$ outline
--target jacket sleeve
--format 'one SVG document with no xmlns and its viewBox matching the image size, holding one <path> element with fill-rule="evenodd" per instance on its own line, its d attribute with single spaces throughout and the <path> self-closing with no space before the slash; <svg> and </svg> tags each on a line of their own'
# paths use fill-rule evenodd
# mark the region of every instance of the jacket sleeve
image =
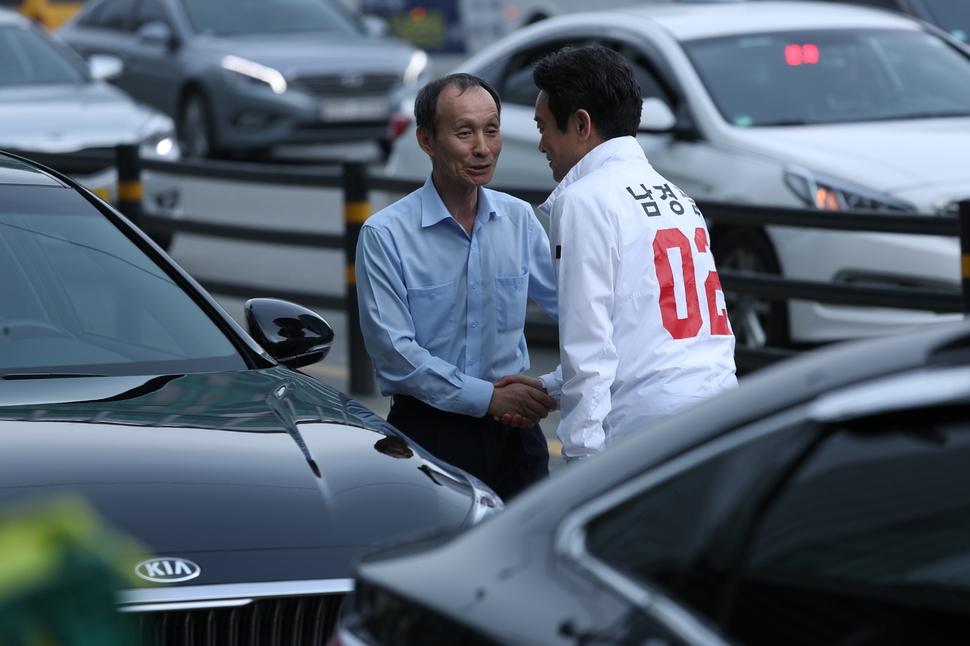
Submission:
<svg viewBox="0 0 970 646">
<path fill-rule="evenodd" d="M 604 422 L 611 409 L 611 388 L 616 376 L 618 358 L 613 339 L 612 317 L 618 256 L 614 218 L 595 196 L 562 195 L 559 202 L 558 241 L 561 250 L 558 262 L 558 275 L 562 385 L 561 404 L 563 413 L 557 434 L 563 446 L 563 454 L 568 458 L 584 457 L 606 448 Z"/>
</svg>

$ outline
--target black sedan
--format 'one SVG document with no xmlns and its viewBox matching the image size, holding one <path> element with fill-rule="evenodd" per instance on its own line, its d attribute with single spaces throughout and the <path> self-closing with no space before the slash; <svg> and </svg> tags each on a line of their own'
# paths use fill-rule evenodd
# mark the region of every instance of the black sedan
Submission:
<svg viewBox="0 0 970 646">
<path fill-rule="evenodd" d="M 401 535 L 453 530 L 472 525 L 501 508 L 501 501 L 479 481 L 433 458 L 355 400 L 296 370 L 325 356 L 334 340 L 331 326 L 310 310 L 276 299 L 253 299 L 246 304 L 248 335 L 196 283 L 145 236 L 97 196 L 68 179 L 15 156 L 0 153 L 0 508 L 62 494 L 84 497 L 105 520 L 145 546 L 119 557 L 144 586 L 122 592 L 121 609 L 142 614 L 148 643 L 319 644 L 331 633 L 337 610 L 351 586 L 351 561 L 363 547 Z"/>
<path fill-rule="evenodd" d="M 332 646 L 549 645 L 565 644 L 810 646 L 970 644 L 970 323 L 959 323 L 910 335 L 832 347 L 749 376 L 739 389 L 655 425 L 533 488 L 481 525 L 461 534 L 377 550 L 358 564 L 356 590 Z"/>
</svg>

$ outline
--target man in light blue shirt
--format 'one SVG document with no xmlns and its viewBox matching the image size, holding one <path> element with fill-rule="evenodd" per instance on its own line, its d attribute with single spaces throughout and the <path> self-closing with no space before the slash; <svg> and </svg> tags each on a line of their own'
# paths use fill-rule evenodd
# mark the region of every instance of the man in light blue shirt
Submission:
<svg viewBox="0 0 970 646">
<path fill-rule="evenodd" d="M 556 405 L 554 399 L 528 384 L 516 383 L 499 389 L 494 386 L 503 376 L 523 373 L 530 367 L 523 326 L 530 296 L 554 318 L 558 318 L 554 279 L 547 237 L 528 202 L 482 187 L 491 179 L 501 147 L 499 124 L 500 99 L 488 83 L 465 73 L 434 80 L 422 89 L 415 103 L 418 141 L 432 161 L 432 174 L 423 187 L 369 218 L 361 229 L 356 256 L 357 285 L 361 328 L 383 395 L 393 396 L 388 421 L 432 453 L 482 479 L 506 499 L 548 474 L 548 450 L 538 422 Z M 504 425 L 495 420 L 510 412 L 527 420 L 525 429 Z"/>
</svg>

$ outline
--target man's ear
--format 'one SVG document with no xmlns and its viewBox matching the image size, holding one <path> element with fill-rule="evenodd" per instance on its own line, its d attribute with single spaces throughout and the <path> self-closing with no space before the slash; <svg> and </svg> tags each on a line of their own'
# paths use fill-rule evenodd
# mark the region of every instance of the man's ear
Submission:
<svg viewBox="0 0 970 646">
<path fill-rule="evenodd" d="M 418 143 L 421 149 L 430 156 L 434 156 L 433 148 L 431 144 L 431 138 L 429 134 L 422 125 L 416 128 L 416 135 Z"/>
<path fill-rule="evenodd" d="M 574 114 L 574 126 L 577 130 L 577 134 L 581 141 L 587 141 L 593 134 L 593 125 L 589 113 L 584 109 L 579 109 Z"/>
</svg>

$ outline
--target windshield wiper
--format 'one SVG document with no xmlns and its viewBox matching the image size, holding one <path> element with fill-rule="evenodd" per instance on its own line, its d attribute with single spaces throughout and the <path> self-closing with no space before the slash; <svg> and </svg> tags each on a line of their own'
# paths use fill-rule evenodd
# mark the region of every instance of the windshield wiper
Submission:
<svg viewBox="0 0 970 646">
<path fill-rule="evenodd" d="M 108 375 L 92 373 L 7 373 L 0 375 L 0 379 L 7 380 L 43 379 L 67 378 L 84 377 L 105 377 Z"/>
</svg>

